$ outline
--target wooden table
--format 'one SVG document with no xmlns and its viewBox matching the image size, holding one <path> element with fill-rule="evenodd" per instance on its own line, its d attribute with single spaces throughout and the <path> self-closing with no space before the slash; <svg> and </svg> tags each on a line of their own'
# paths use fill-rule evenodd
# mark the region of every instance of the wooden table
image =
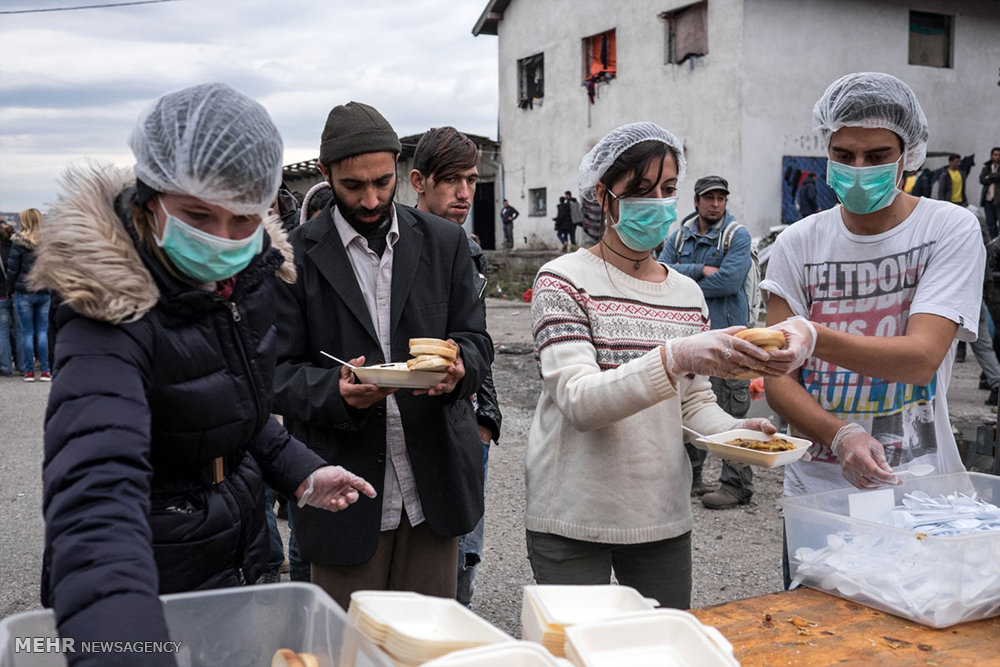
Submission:
<svg viewBox="0 0 1000 667">
<path fill-rule="evenodd" d="M 1000 617 L 962 624 L 942 629 L 932 628 L 855 603 L 806 588 L 799 589 L 691 610 L 703 623 L 716 627 L 733 645 L 736 657 L 743 667 L 788 665 L 800 666 L 850 663 L 861 665 L 939 665 L 943 667 L 958 665 L 993 666 L 1000 665 Z"/>
</svg>

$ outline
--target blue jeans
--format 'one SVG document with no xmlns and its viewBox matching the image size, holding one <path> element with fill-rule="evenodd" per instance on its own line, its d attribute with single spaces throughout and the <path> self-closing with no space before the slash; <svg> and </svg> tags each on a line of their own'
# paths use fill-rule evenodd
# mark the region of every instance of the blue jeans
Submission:
<svg viewBox="0 0 1000 667">
<path fill-rule="evenodd" d="M 42 373 L 50 373 L 48 342 L 48 327 L 50 300 L 49 294 L 27 293 L 14 293 L 15 312 L 19 322 L 20 332 L 19 366 L 22 373 L 33 372 L 35 357 L 40 363 Z"/>
<path fill-rule="evenodd" d="M 0 301 L 0 372 L 9 373 L 12 371 L 12 359 L 11 338 L 10 338 L 12 319 L 11 311 L 12 299 L 5 298 Z"/>
<path fill-rule="evenodd" d="M 476 527 L 469 533 L 459 537 L 458 552 L 458 564 L 457 601 L 466 606 L 470 606 L 474 590 L 475 578 L 478 566 L 482 560 L 484 536 L 484 525 L 485 515 L 479 521 Z M 490 446 L 489 442 L 482 443 L 483 453 L 484 479 L 484 498 L 488 471 L 488 462 Z"/>
</svg>

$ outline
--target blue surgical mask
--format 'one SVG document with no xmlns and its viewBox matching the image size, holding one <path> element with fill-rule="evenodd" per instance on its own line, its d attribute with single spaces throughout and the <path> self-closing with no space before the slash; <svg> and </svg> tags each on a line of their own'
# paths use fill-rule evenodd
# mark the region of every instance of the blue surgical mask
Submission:
<svg viewBox="0 0 1000 667">
<path fill-rule="evenodd" d="M 641 252 L 654 250 L 665 239 L 671 225 L 676 219 L 677 197 L 659 198 L 618 198 L 609 189 L 607 192 L 619 202 L 619 210 L 618 221 L 612 225 L 622 242 L 630 249 Z"/>
<path fill-rule="evenodd" d="M 864 167 L 856 167 L 832 161 L 827 163 L 827 182 L 833 190 L 847 210 L 857 214 L 868 214 L 889 206 L 901 191 L 897 186 L 897 176 L 899 160 L 889 164 Z"/>
<path fill-rule="evenodd" d="M 157 242 L 177 268 L 184 274 L 201 282 L 211 282 L 226 279 L 238 273 L 248 266 L 253 257 L 261 252 L 263 245 L 263 224 L 259 224 L 254 233 L 244 239 L 234 240 L 221 238 L 194 228 L 168 212 L 160 199 L 160 206 L 167 218 L 162 234 Z"/>
</svg>

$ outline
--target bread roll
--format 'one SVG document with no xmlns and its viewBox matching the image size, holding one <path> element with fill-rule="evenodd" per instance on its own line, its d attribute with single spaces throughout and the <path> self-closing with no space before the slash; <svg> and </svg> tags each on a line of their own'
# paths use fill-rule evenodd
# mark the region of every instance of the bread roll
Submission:
<svg viewBox="0 0 1000 667">
<path fill-rule="evenodd" d="M 784 333 L 780 331 L 764 328 L 751 328 L 736 333 L 735 336 L 748 341 L 766 351 L 782 349 L 786 346 L 786 341 Z M 761 376 L 751 371 L 749 371 L 732 377 L 732 379 L 740 379 L 751 380 Z"/>
<path fill-rule="evenodd" d="M 421 355 L 407 361 L 407 366 L 410 371 L 444 371 L 451 367 L 454 362 L 437 355 Z"/>
<path fill-rule="evenodd" d="M 450 361 L 454 361 L 457 356 L 458 346 L 447 341 L 433 338 L 414 338 L 409 340 L 409 351 L 412 356 L 417 357 L 424 355 L 436 355 L 444 358 Z"/>
<path fill-rule="evenodd" d="M 282 648 L 277 650 L 272 659 L 271 663 L 271 667 L 307 667 L 301 658 L 292 650 Z"/>
<path fill-rule="evenodd" d="M 739 332 L 733 335 L 739 338 L 746 340 L 763 349 L 768 351 L 781 349 L 785 347 L 786 341 L 784 333 L 780 331 L 764 328 L 751 328 Z"/>
</svg>

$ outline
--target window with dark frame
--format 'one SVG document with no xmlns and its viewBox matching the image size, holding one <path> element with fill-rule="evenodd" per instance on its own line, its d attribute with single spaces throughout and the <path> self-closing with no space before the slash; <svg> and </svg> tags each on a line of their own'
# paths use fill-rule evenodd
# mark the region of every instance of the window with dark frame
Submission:
<svg viewBox="0 0 1000 667">
<path fill-rule="evenodd" d="M 690 58 L 705 56 L 708 52 L 708 37 L 707 0 L 675 10 L 661 13 L 658 17 L 665 23 L 665 64 L 681 64 Z"/>
<path fill-rule="evenodd" d="M 953 41 L 952 36 L 953 24 L 951 16 L 926 12 L 909 11 L 909 22 L 908 63 L 914 65 L 948 68 L 952 67 L 952 55 Z"/>
<path fill-rule="evenodd" d="M 533 189 L 529 189 L 529 217 L 545 216 L 547 214 L 546 197 L 546 188 L 537 188 Z"/>
<path fill-rule="evenodd" d="M 617 77 L 616 38 L 615 28 L 607 31 L 587 37 L 582 40 L 583 62 L 583 85 L 586 87 L 590 103 L 594 103 L 597 84 L 607 82 Z"/>
<path fill-rule="evenodd" d="M 518 107 L 524 109 L 532 109 L 544 96 L 544 54 L 541 53 L 518 60 Z"/>
</svg>

